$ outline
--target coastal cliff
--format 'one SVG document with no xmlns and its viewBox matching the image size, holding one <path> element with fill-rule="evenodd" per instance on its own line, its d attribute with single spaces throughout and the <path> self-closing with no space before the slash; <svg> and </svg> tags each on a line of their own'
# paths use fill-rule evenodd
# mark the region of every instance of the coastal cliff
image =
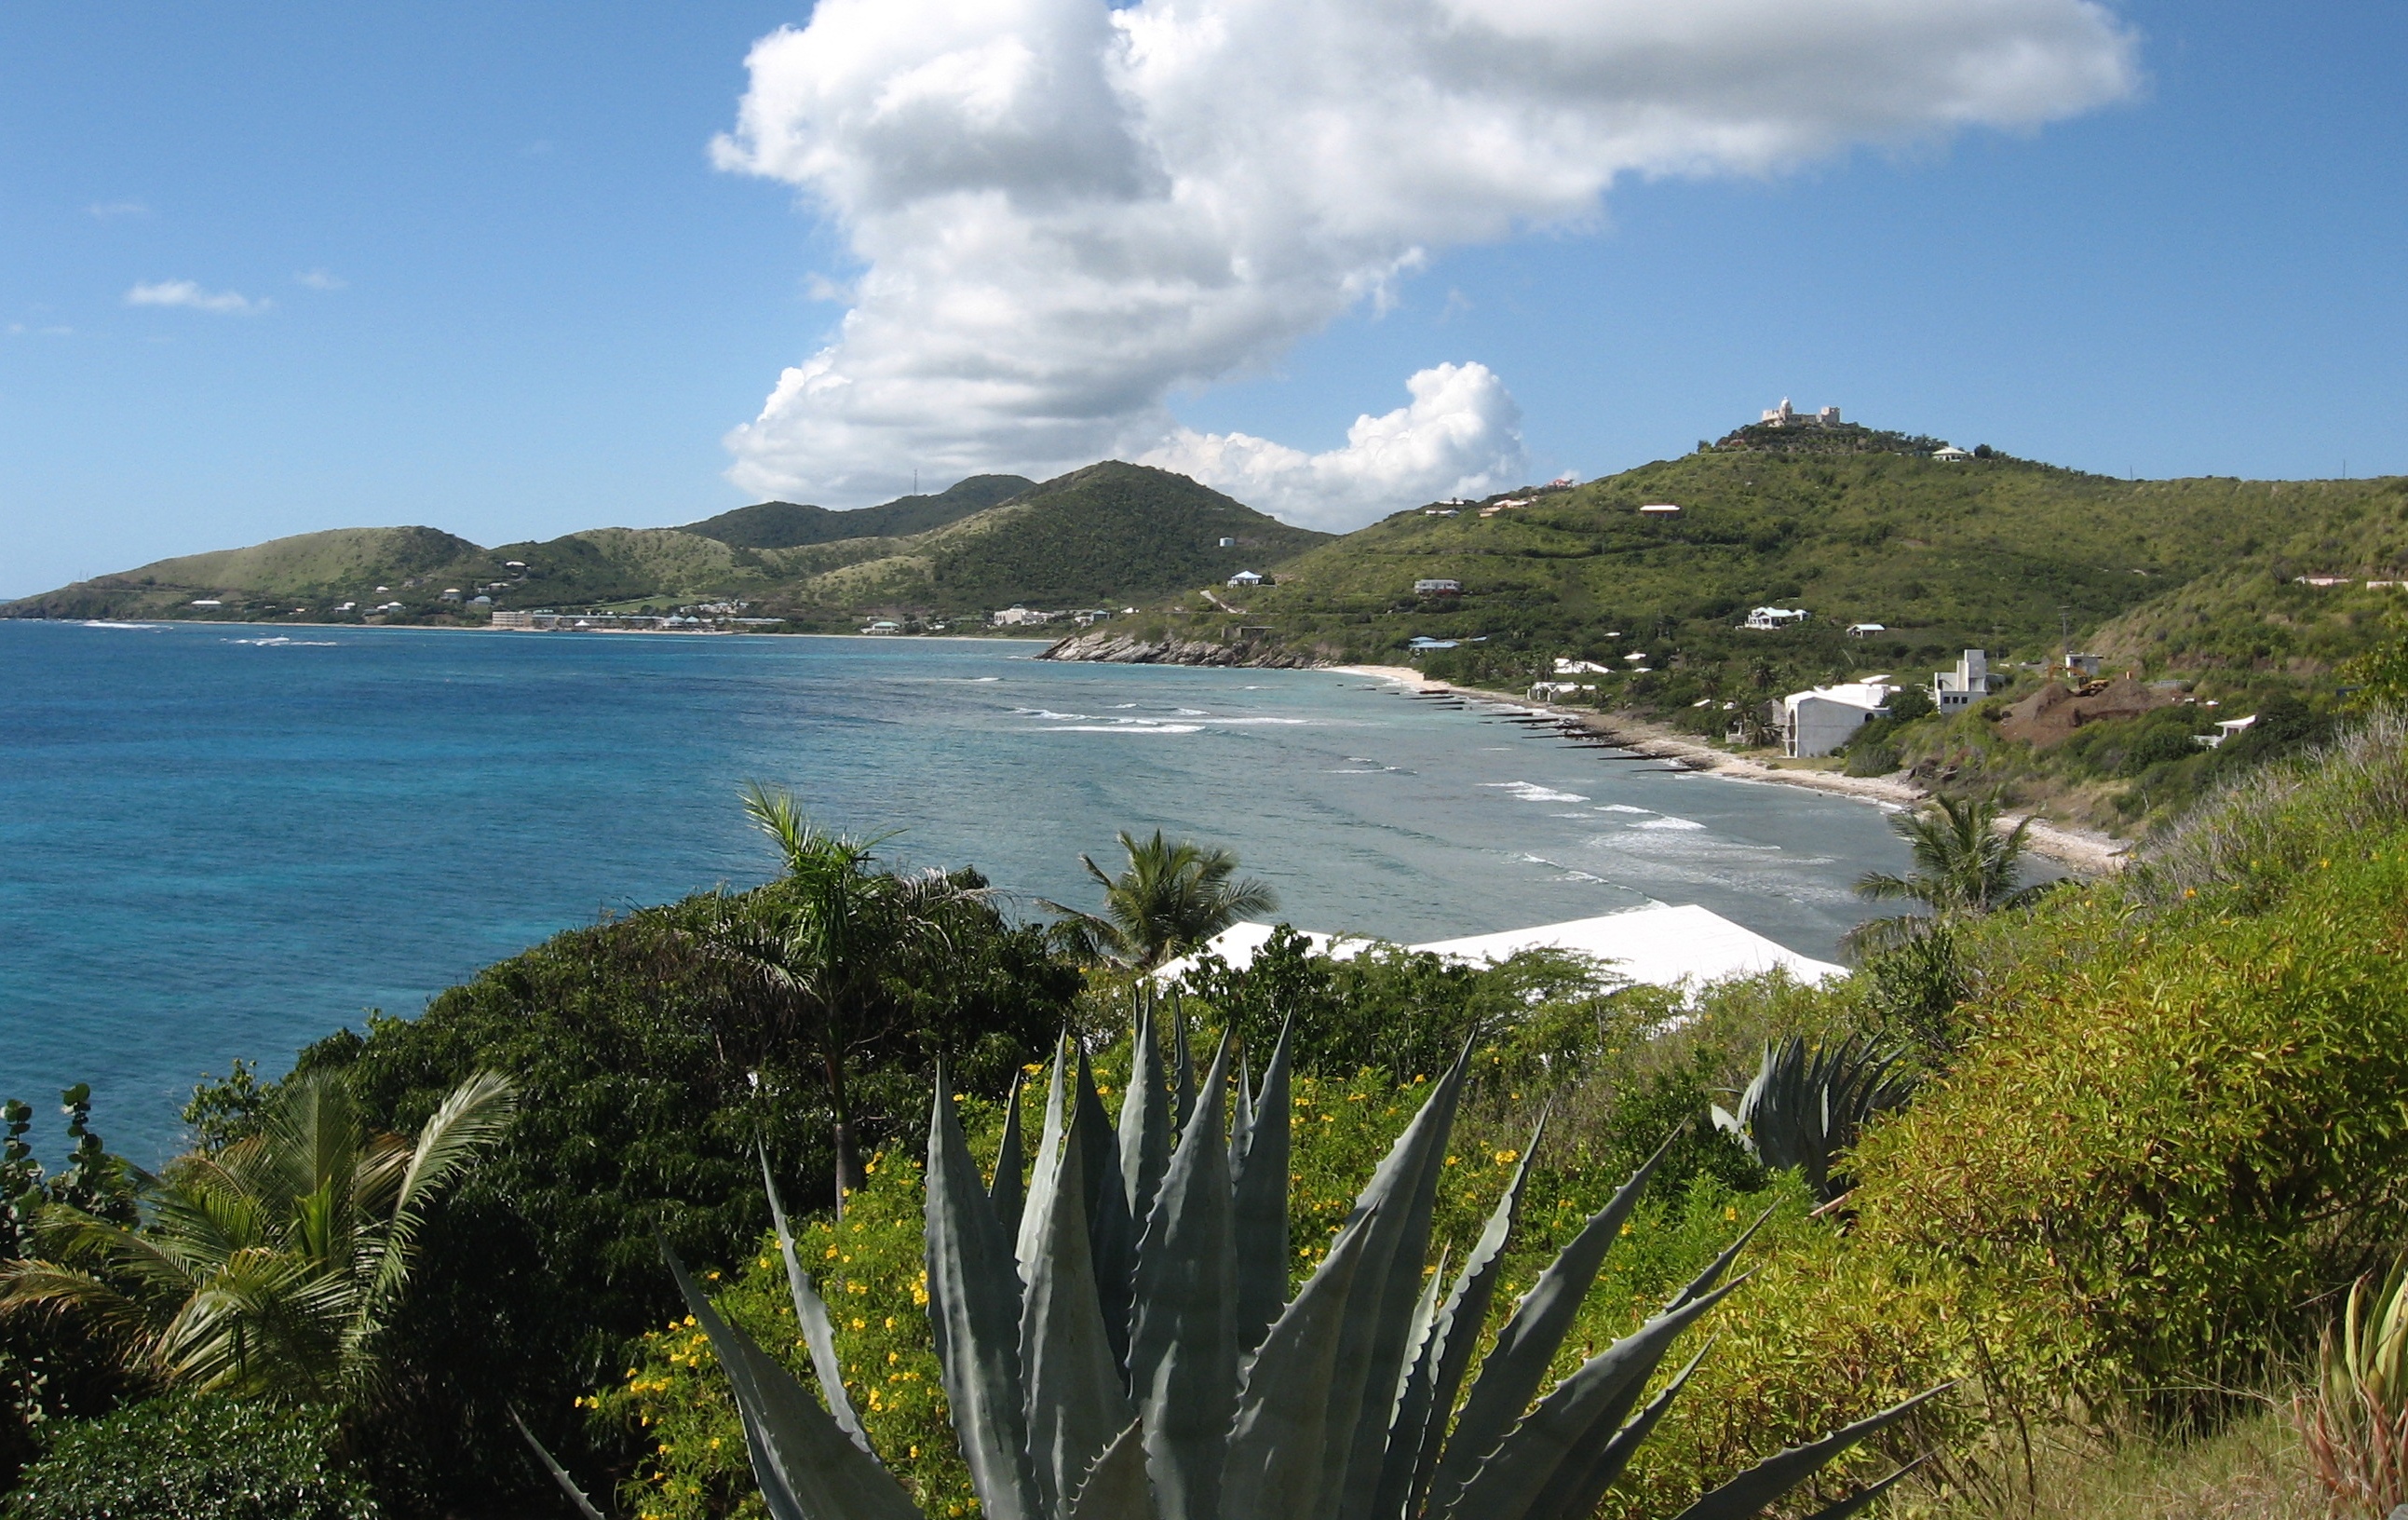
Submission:
<svg viewBox="0 0 2408 1520">
<path fill-rule="evenodd" d="M 1304 668 L 1319 663 L 1306 655 L 1251 638 L 1226 643 L 1199 640 L 1149 639 L 1107 632 L 1094 632 L 1064 638 L 1050 646 L 1037 657 L 1044 660 L 1130 664 L 1168 664 L 1205 667 L 1275 668 Z"/>
</svg>

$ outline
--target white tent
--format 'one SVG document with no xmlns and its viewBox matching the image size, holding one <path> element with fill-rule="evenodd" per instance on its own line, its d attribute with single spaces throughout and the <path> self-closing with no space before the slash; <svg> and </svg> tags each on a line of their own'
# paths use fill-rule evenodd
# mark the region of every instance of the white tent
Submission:
<svg viewBox="0 0 2408 1520">
<path fill-rule="evenodd" d="M 1552 948 L 1585 954 L 1608 963 L 1616 975 L 1641 983 L 1692 988 L 1779 969 L 1802 982 L 1816 982 L 1847 974 L 1842 967 L 1800 955 L 1702 907 L 1661 905 L 1569 922 L 1430 942 L 1407 948 L 1469 963 L 1495 964 L 1526 949 Z M 1247 967 L 1273 935 L 1274 925 L 1243 922 L 1208 941 L 1208 949 L 1234 968 Z M 1317 954 L 1339 959 L 1352 958 L 1375 943 L 1371 939 L 1300 930 Z M 1178 982 L 1199 957 L 1187 956 L 1168 963 L 1154 974 L 1164 984 Z"/>
</svg>

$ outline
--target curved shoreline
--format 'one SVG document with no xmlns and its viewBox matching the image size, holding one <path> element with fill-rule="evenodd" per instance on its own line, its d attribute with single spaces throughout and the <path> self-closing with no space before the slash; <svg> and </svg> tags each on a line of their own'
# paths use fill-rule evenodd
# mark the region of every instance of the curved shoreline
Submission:
<svg viewBox="0 0 2408 1520">
<path fill-rule="evenodd" d="M 1787 769 L 1722 751 L 1662 725 L 1619 714 L 1572 709 L 1495 691 L 1431 680 L 1407 667 L 1346 665 L 1322 667 L 1387 681 L 1426 692 L 1450 694 L 1483 701 L 1502 703 L 1571 721 L 1639 754 L 1678 761 L 1699 773 L 1742 783 L 1786 785 L 1847 797 L 1895 810 L 1913 809 L 1929 798 L 1931 793 L 1911 782 L 1890 777 L 1853 777 L 1830 771 Z M 2129 843 L 2106 835 L 2059 825 L 2033 813 L 2008 813 L 2000 821 L 2009 825 L 2028 822 L 2028 838 L 2031 850 L 2065 866 L 2098 876 L 2120 872 L 2128 858 Z"/>
</svg>

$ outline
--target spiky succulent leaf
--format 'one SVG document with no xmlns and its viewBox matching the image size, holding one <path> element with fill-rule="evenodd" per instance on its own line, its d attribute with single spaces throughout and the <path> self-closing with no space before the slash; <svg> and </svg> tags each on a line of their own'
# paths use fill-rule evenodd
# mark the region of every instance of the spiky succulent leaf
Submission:
<svg viewBox="0 0 2408 1520">
<path fill-rule="evenodd" d="M 1810 1443 L 1784 1450 L 1700 1498 L 1678 1516 L 1676 1520 L 1749 1520 L 1850 1446 L 1901 1420 L 1945 1389 L 1942 1384 Z"/>
<path fill-rule="evenodd" d="M 1157 1195 L 1139 1252 L 1130 1367 L 1132 1395 L 1138 1405 L 1162 1520 L 1217 1520 L 1223 1455 L 1236 1399 L 1238 1361 L 1233 1198 L 1223 1125 L 1230 1042 L 1225 1039 Z"/>
<path fill-rule="evenodd" d="M 1905 1479 L 1924 1465 L 1925 1458 L 1917 1458 L 1872 1484 L 1845 1498 L 1816 1512 L 1807 1520 L 1849 1520 L 1864 1512 Z"/>
<path fill-rule="evenodd" d="M 1469 1074 L 1469 1042 L 1438 1083 L 1375 1171 L 1340 1231 L 1359 1229 L 1370 1237 L 1357 1290 L 1349 1305 L 1340 1384 L 1333 1389 L 1334 1410 L 1348 1411 L 1354 1433 L 1341 1448 L 1334 1449 L 1325 1479 L 1326 1513 L 1342 1520 L 1369 1520 L 1377 1493 L 1395 1401 L 1415 1348 L 1409 1343 L 1414 1303 L 1421 1297 L 1438 1184 L 1461 1094 Z"/>
<path fill-rule="evenodd" d="M 1120 1166 L 1130 1217 L 1141 1225 L 1151 1212 L 1154 1197 L 1169 1161 L 1172 1126 L 1171 1097 L 1161 1059 L 1150 999 L 1137 996 L 1133 1035 L 1131 1068 L 1122 1104 L 1118 1130 Z"/>
<path fill-rule="evenodd" d="M 1148 1472 L 1147 1455 L 1138 1421 L 1119 1433 L 1092 1469 L 1067 1511 L 1067 1520 L 1153 1520 L 1155 1511 Z"/>
<path fill-rule="evenodd" d="M 1584 1226 L 1523 1297 L 1488 1352 L 1440 1458 L 1430 1491 L 1431 1508 L 1439 1513 L 1453 1509 L 1463 1485 L 1528 1406 L 1619 1230 L 1673 1141 L 1670 1138 Z"/>
<path fill-rule="evenodd" d="M 1081 1147 L 1082 1176 L 1089 1234 L 1090 1265 L 1114 1366 L 1125 1376 L 1138 1226 L 1130 1214 L 1116 1139 L 1084 1053 L 1077 1062 L 1073 1131 Z"/>
<path fill-rule="evenodd" d="M 1096 1147 L 1091 1144 L 1099 1101 L 1074 1103 L 1069 1128 L 1056 1148 L 1056 1171 L 1038 1229 L 1034 1272 L 1026 1285 L 1021 1322 L 1021 1356 L 1029 1457 L 1038 1490 L 1049 1513 L 1061 1514 L 1096 1460 L 1135 1416 L 1124 1390 L 1122 1368 L 1108 1335 L 1091 1253 L 1086 1168 Z M 1110 1201 L 1121 1203 L 1116 1187 Z"/>
<path fill-rule="evenodd" d="M 1287 1298 L 1289 1249 L 1288 1197 L 1293 1111 L 1290 1082 L 1291 1027 L 1283 1026 L 1253 1104 L 1244 1149 L 1234 1162 L 1235 1224 L 1237 1242 L 1238 1341 L 1241 1354 L 1253 1351 L 1281 1314 Z"/>
<path fill-rule="evenodd" d="M 763 1176 L 796 1321 L 811 1358 L 814 1371 L 830 1414 L 864 1452 L 875 1455 L 874 1448 L 847 1395 L 833 1337 L 833 1325 L 824 1302 L 816 1292 L 799 1260 L 781 1199 L 771 1174 L 765 1145 L 760 1151 Z"/>
<path fill-rule="evenodd" d="M 1194 1051 L 1190 1025 L 1178 995 L 1174 992 L 1171 997 L 1175 1096 L 1175 1124 L 1182 1132 L 1190 1121 L 1197 1096 Z"/>
<path fill-rule="evenodd" d="M 1420 1444 L 1431 1422 L 1434 1383 L 1444 1340 L 1440 1327 L 1440 1293 L 1445 1284 L 1446 1255 L 1442 1250 L 1439 1263 L 1429 1274 L 1407 1341 L 1412 1349 L 1408 1369 L 1397 1397 L 1372 1509 L 1376 1520 L 1401 1520 L 1412 1499 Z"/>
<path fill-rule="evenodd" d="M 1392 1441 L 1392 1453 L 1400 1457 L 1408 1444 L 1412 1447 L 1412 1470 L 1403 1513 L 1413 1513 L 1428 1490 L 1461 1386 L 1494 1298 L 1506 1246 L 1518 1217 L 1533 1161 L 1546 1130 L 1546 1116 L 1542 1113 L 1499 1198 L 1489 1216 L 1432 1328 L 1432 1380 L 1427 1407 L 1418 1432 L 1400 1427 Z"/>
<path fill-rule="evenodd" d="M 1348 1307 L 1355 1292 L 1369 1238 L 1365 1231 L 1344 1232 L 1295 1298 L 1278 1317 L 1245 1369 L 1225 1459 L 1221 1508 L 1222 1520 L 1323 1520 L 1322 1493 L 1329 1446 L 1350 1434 L 1352 1421 L 1334 1418 L 1331 1404 Z"/>
<path fill-rule="evenodd" d="M 1711 1341 L 1641 1411 L 1584 1461 L 1570 1464 L 1533 1503 L 1529 1520 L 1583 1520 L 1593 1514 L 1607 1491 L 1681 1393 L 1711 1348 Z"/>
<path fill-rule="evenodd" d="M 1583 1483 L 1589 1460 L 1612 1438 L 1639 1401 L 1648 1379 L 1678 1336 L 1736 1287 L 1735 1283 L 1656 1317 L 1593 1357 L 1557 1385 L 1485 1457 L 1443 1514 L 1481 1520 L 1535 1520 L 1545 1512 L 1534 1506 L 1551 1493 L 1558 1506 Z"/>
<path fill-rule="evenodd" d="M 1777 1170 L 1799 1169 L 1817 1197 L 1834 1197 L 1831 1168 L 1837 1154 L 1854 1145 L 1863 1126 L 1882 1111 L 1901 1106 L 1912 1097 L 1912 1080 L 1894 1072 L 1900 1053 L 1881 1051 L 1871 1040 L 1853 1036 L 1830 1046 L 1812 1046 L 1800 1036 L 1766 1043 L 1756 1075 L 1743 1094 L 1736 1114 L 1715 1110 L 1715 1123 L 1739 1135 L 1766 1166 Z"/>
<path fill-rule="evenodd" d="M 1033 1279 L 1039 1238 L 1051 1208 L 1051 1190 L 1059 1172 L 1060 1149 L 1067 1127 L 1067 1054 L 1068 1046 L 1067 1036 L 1056 1039 L 1049 1077 L 1046 1104 L 1035 1163 L 1031 1171 L 1021 1220 L 1015 1234 L 1015 1253 L 1019 1272 L 1024 1283 Z"/>
<path fill-rule="evenodd" d="M 724 1323 L 673 1254 L 665 1252 L 676 1284 L 708 1337 L 728 1379 L 738 1406 L 755 1478 L 772 1520 L 925 1520 L 890 1473 L 846 1434 L 793 1375 L 739 1328 Z"/>
<path fill-rule="evenodd" d="M 542 1467 L 563 1491 L 584 1520 L 606 1520 L 601 1513 L 566 1470 L 541 1443 L 515 1409 L 509 1410 L 510 1418 Z"/>
<path fill-rule="evenodd" d="M 1024 1170 L 1025 1164 L 1021 1111 L 1025 1074 L 1015 1073 L 1006 1106 L 1003 1128 L 987 1196 L 1008 1239 L 1016 1240 L 1025 1200 Z"/>
<path fill-rule="evenodd" d="M 952 1421 L 983 1513 L 993 1520 L 1039 1520 L 1044 1515 L 1028 1456 L 1020 1346 L 1023 1288 L 1008 1233 L 982 1189 L 940 1068 L 931 1122 L 925 1184 L 925 1240 L 929 1315 Z"/>
</svg>

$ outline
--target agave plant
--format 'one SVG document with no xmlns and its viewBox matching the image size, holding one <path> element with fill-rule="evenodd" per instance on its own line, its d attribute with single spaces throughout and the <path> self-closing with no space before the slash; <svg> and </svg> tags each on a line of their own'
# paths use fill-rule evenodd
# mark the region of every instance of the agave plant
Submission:
<svg viewBox="0 0 2408 1520">
<path fill-rule="evenodd" d="M 2321 1341 L 2317 1380 L 2313 1387 L 2294 1399 L 2292 1410 L 2314 1475 L 2338 1514 L 2385 1516 L 2408 1500 L 2408 1257 L 2403 1257 L 2378 1285 L 2364 1277 L 2353 1285 L 2341 1325 L 2327 1327 Z"/>
<path fill-rule="evenodd" d="M 1833 1157 L 1854 1145 L 1864 1125 L 1880 1112 L 1904 1106 L 1913 1094 L 1913 1079 L 1895 1070 L 1900 1053 L 1881 1051 L 1872 1041 L 1852 1036 L 1832 1046 L 1810 1046 L 1800 1036 L 1766 1042 L 1757 1074 L 1742 1096 L 1737 1113 L 1714 1106 L 1712 1115 L 1717 1126 L 1737 1136 L 1766 1167 L 1777 1170 L 1800 1169 L 1810 1188 L 1826 1202 L 1841 1192 L 1833 1173 Z"/>
<path fill-rule="evenodd" d="M 1528 1150 L 1452 1283 L 1430 1260 L 1432 1208 L 1469 1059 L 1435 1084 L 1299 1291 L 1288 1297 L 1289 1059 L 1283 1036 L 1255 1089 L 1233 1072 L 1229 1040 L 1183 1100 L 1140 1008 L 1132 1073 L 1115 1131 L 1083 1058 L 1055 1054 L 1033 1175 L 1023 1197 L 1021 1134 L 1010 1119 L 992 1179 L 981 1176 L 939 1075 L 924 1180 L 928 1310 L 954 1428 L 984 1515 L 1009 1520 L 1579 1520 L 1594 1509 L 1697 1369 L 1702 1351 L 1650 1396 L 1652 1377 L 1680 1336 L 1739 1284 L 1719 1284 L 1748 1237 L 1744 1234 L 1647 1322 L 1533 1401 L 1588 1289 L 1662 1152 L 1583 1226 L 1475 1359 L 1530 1169 Z M 681 1267 L 675 1278 L 731 1379 L 756 1477 L 774 1520 L 919 1520 L 920 1513 L 871 1448 L 836 1372 L 824 1312 L 790 1251 L 787 1269 L 825 1406 L 745 1333 L 724 1322 Z M 1856 1441 L 1907 1416 L 1929 1393 L 1760 1463 L 1696 1500 L 1681 1520 L 1733 1520 L 1756 1514 Z M 1902 1470 L 1819 1513 L 1817 1520 L 1853 1515 L 1903 1476 Z"/>
</svg>

